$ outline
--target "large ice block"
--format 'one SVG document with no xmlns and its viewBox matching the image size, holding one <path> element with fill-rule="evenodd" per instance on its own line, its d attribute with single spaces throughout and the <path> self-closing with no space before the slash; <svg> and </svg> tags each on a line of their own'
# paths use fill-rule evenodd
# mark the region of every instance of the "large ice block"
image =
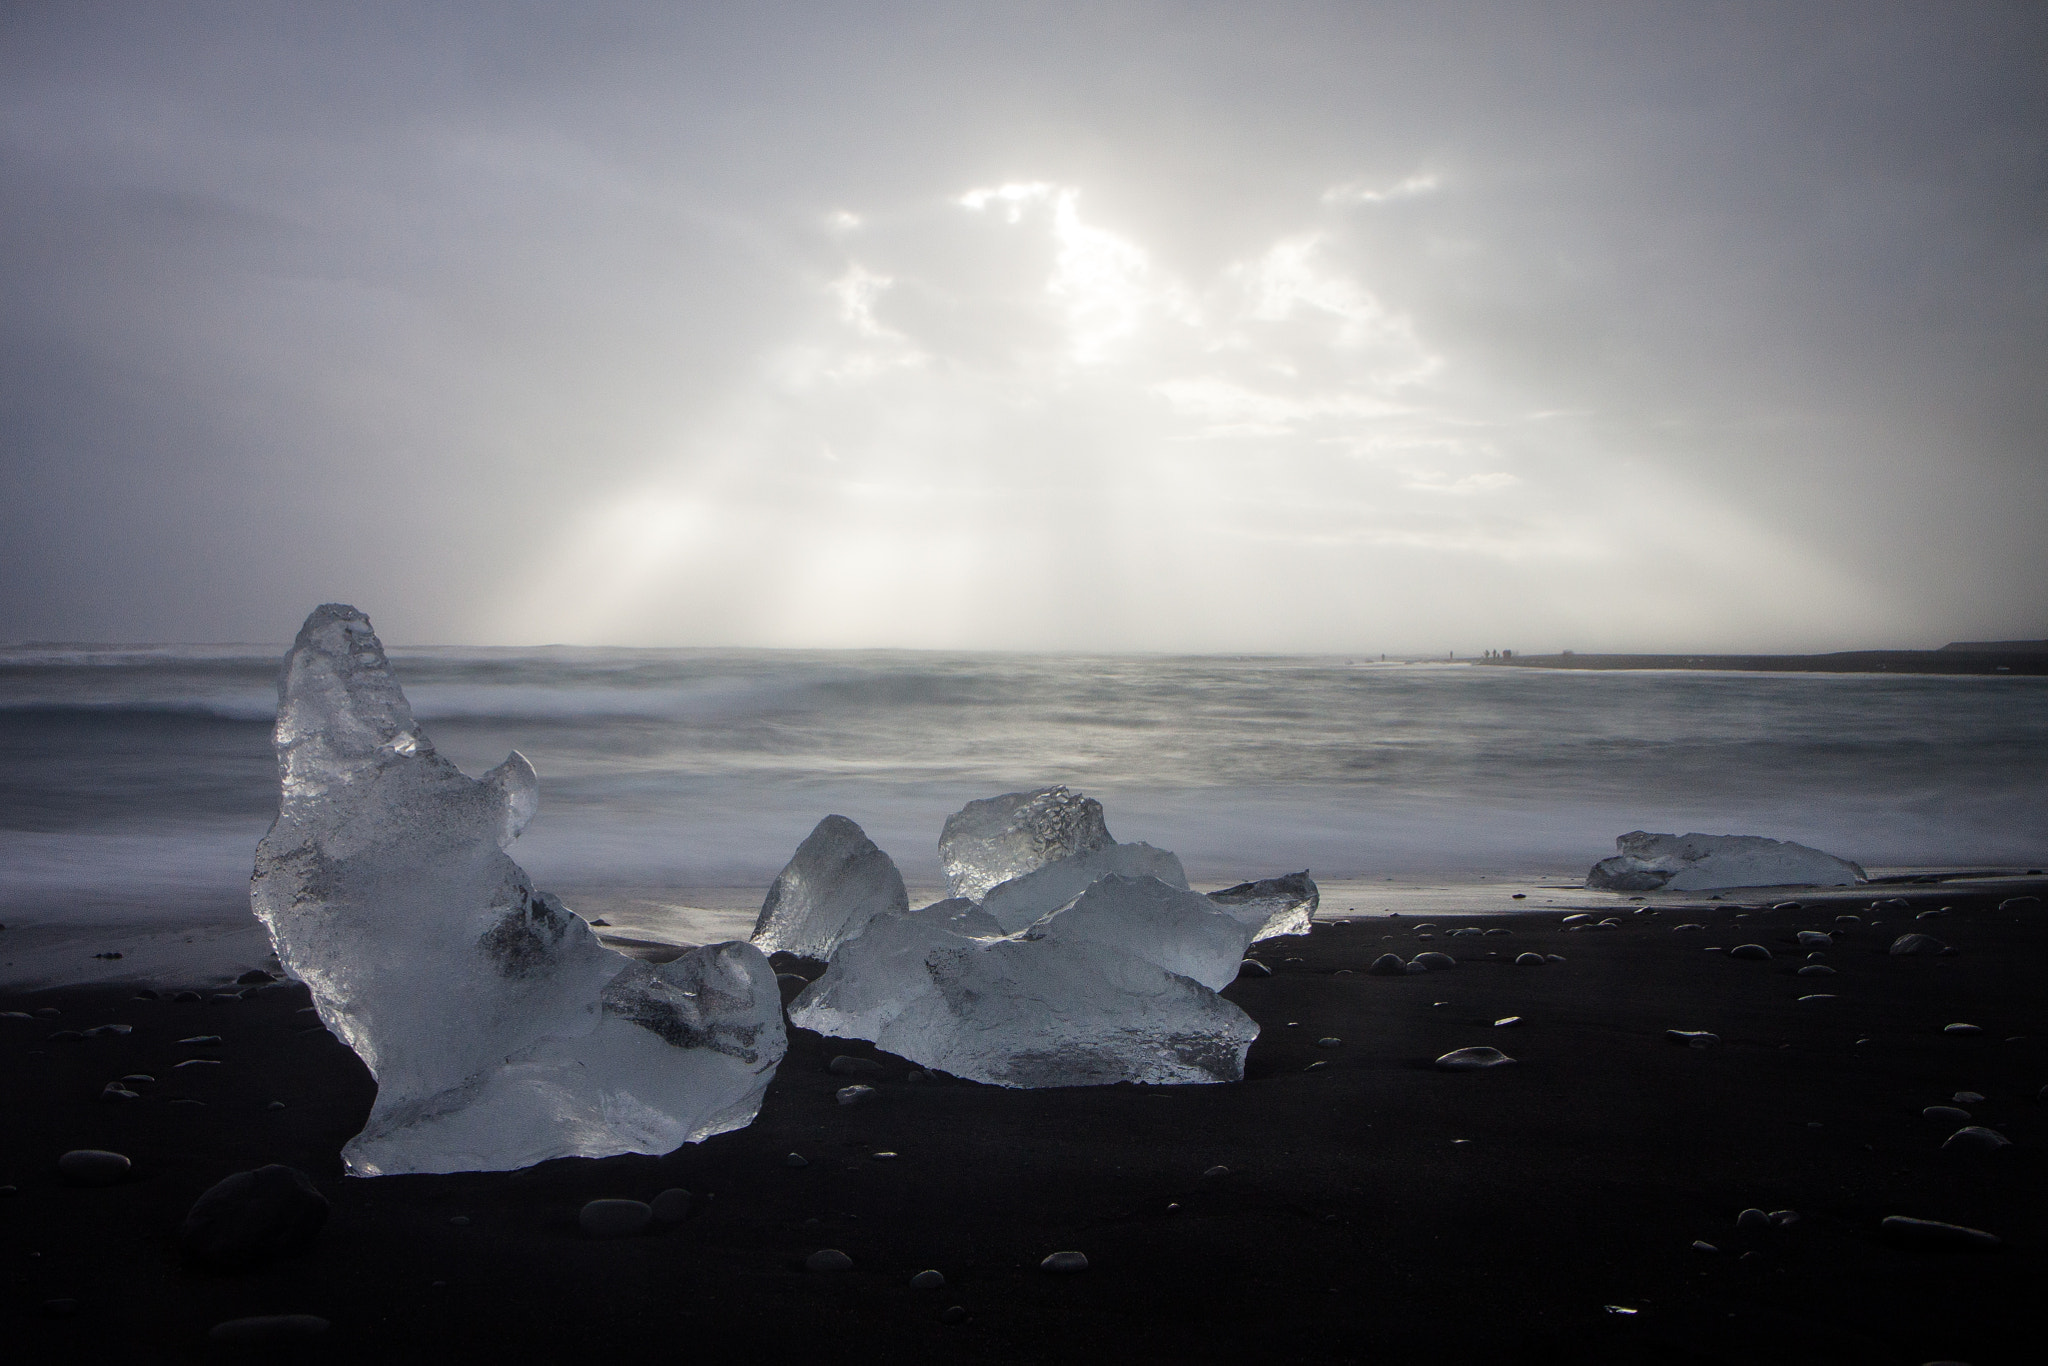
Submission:
<svg viewBox="0 0 2048 1366">
<path fill-rule="evenodd" d="M 531 766 L 516 752 L 479 782 L 439 755 L 415 721 L 366 616 L 352 607 L 329 603 L 310 614 L 284 666 L 275 739 L 281 774 L 280 815 L 257 849 L 251 901 L 287 971 L 308 986 L 324 1024 L 359 1054 L 379 1084 L 366 1128 L 342 1150 L 349 1172 L 359 1175 L 511 1168 L 561 1156 L 662 1151 L 749 1123 L 785 1046 L 777 988 L 765 956 L 749 944 L 712 945 L 655 968 L 607 950 L 585 923 L 533 884 L 505 851 L 537 810 L 538 784 Z"/>
<path fill-rule="evenodd" d="M 1596 863 L 1587 877 L 1587 887 L 1629 892 L 1657 890 L 1683 891 L 1776 886 L 1850 886 L 1866 880 L 1860 865 L 1803 845 L 1756 836 L 1670 835 L 1636 831 L 1616 838 L 1618 855 Z"/>
<path fill-rule="evenodd" d="M 877 914 L 908 911 L 908 898 L 901 874 L 889 856 L 873 843 L 857 823 L 840 815 L 828 815 L 814 828 L 769 888 L 751 940 L 763 952 L 785 951 L 822 960 L 829 959 L 840 942 L 858 931 Z"/>
<path fill-rule="evenodd" d="M 1253 942 L 1279 936 L 1305 935 L 1311 933 L 1313 917 L 1319 906 L 1319 888 L 1305 870 L 1297 873 L 1240 884 L 1208 894 L 1210 899 L 1253 928 Z"/>
<path fill-rule="evenodd" d="M 941 862 L 951 896 L 980 901 L 991 888 L 1051 863 L 1115 843 L 1106 828 L 1100 803 L 1058 786 L 972 801 L 945 821 L 940 842 Z"/>
<path fill-rule="evenodd" d="M 955 899 L 904 915 L 880 915 L 840 947 L 824 974 L 791 1002 L 790 1019 L 798 1025 L 835 1037 L 864 1038 L 926 1067 L 1002 1086 L 1035 1087 L 1140 1082 L 1163 1084 L 1238 1081 L 1258 1025 L 1216 992 L 1234 977 L 1252 931 L 1206 897 L 1153 879 L 1109 875 L 1093 883 L 1074 902 L 1015 934 L 1002 934 L 987 913 Z"/>
</svg>

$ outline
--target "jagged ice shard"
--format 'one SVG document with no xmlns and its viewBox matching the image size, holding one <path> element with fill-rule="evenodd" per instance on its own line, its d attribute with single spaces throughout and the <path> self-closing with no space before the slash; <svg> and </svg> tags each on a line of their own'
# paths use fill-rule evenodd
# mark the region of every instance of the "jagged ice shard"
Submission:
<svg viewBox="0 0 2048 1366">
<path fill-rule="evenodd" d="M 1617 856 L 1602 860 L 1588 872 L 1587 887 L 1628 892 L 1661 890 L 1680 891 L 1779 886 L 1849 886 L 1866 880 L 1860 865 L 1806 846 L 1757 836 L 1712 836 L 1690 833 L 1682 836 L 1635 831 L 1616 838 Z"/>
<path fill-rule="evenodd" d="M 1313 917 L 1319 906 L 1319 888 L 1305 870 L 1298 873 L 1240 884 L 1208 894 L 1210 899 L 1254 929 L 1253 942 L 1280 936 L 1306 935 L 1311 932 Z"/>
<path fill-rule="evenodd" d="M 1216 992 L 1234 978 L 1253 930 L 1206 897 L 1153 878 L 1109 874 L 1094 882 L 1072 902 L 1017 933 L 1004 934 L 992 915 L 957 897 L 909 914 L 881 914 L 840 947 L 824 974 L 790 1004 L 792 1022 L 834 1037 L 864 1038 L 926 1067 L 1007 1087 L 1041 1087 L 1138 1082 L 1166 1084 L 1238 1081 L 1258 1025 Z"/>
<path fill-rule="evenodd" d="M 875 915 L 908 911 L 908 898 L 903 880 L 894 862 L 867 837 L 859 825 L 846 817 L 829 814 L 815 827 L 771 885 L 753 932 L 752 942 L 765 953 L 784 951 L 822 960 L 829 959 L 841 941 L 859 932 Z"/>
<path fill-rule="evenodd" d="M 951 896 L 980 902 L 993 887 L 1072 856 L 1098 850 L 1115 843 L 1107 832 L 1100 803 L 1059 785 L 1029 792 L 1010 793 L 969 803 L 946 820 L 938 849 Z"/>
<path fill-rule="evenodd" d="M 284 666 L 275 736 L 281 775 L 280 815 L 257 849 L 251 901 L 288 973 L 308 985 L 322 1021 L 363 1059 L 379 1085 L 368 1123 L 342 1150 L 351 1175 L 509 1169 L 559 1157 L 661 1152 L 751 1123 L 786 1044 L 773 973 L 760 950 L 739 942 L 708 946 L 656 967 L 607 950 L 585 923 L 533 884 L 506 851 L 538 807 L 535 771 L 517 752 L 478 781 L 438 754 L 415 721 L 366 616 L 350 606 L 327 604 L 309 615 Z"/>
</svg>

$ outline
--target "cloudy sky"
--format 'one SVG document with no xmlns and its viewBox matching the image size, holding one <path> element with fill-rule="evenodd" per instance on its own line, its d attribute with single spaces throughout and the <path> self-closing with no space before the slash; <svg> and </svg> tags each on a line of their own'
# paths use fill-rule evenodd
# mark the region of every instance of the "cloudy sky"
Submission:
<svg viewBox="0 0 2048 1366">
<path fill-rule="evenodd" d="M 0 10 L 0 639 L 282 641 L 318 601 L 353 600 L 395 641 L 1184 650 L 1831 649 L 2048 634 L 2048 12 L 2034 4 L 858 3 L 251 5 L 77 2 Z"/>
</svg>

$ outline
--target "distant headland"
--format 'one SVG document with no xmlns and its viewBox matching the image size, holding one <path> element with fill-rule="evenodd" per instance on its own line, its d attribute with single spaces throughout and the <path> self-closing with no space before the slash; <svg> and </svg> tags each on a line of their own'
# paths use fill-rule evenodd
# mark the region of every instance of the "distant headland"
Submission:
<svg viewBox="0 0 2048 1366">
<path fill-rule="evenodd" d="M 2048 639 L 1986 642 L 1954 642 L 1935 650 L 1877 650 L 1808 654 L 1584 654 L 1568 651 L 1544 656 L 1502 651 L 1473 659 L 1474 663 L 1512 667 L 1596 670 L 1694 670 L 1794 672 L 2048 675 Z"/>
</svg>

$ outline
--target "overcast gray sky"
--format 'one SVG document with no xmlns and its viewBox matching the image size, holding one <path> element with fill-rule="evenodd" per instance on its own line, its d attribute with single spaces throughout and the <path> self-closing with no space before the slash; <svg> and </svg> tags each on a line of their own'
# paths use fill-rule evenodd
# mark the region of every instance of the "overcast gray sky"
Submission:
<svg viewBox="0 0 2048 1366">
<path fill-rule="evenodd" d="M 578 4 L 99 4 L 8 3 L 0 39 L 0 639 L 284 641 L 316 602 L 353 600 L 396 642 L 818 645 L 1178 650 L 1829 649 L 2048 634 L 2048 9 L 2036 4 Z"/>
</svg>

